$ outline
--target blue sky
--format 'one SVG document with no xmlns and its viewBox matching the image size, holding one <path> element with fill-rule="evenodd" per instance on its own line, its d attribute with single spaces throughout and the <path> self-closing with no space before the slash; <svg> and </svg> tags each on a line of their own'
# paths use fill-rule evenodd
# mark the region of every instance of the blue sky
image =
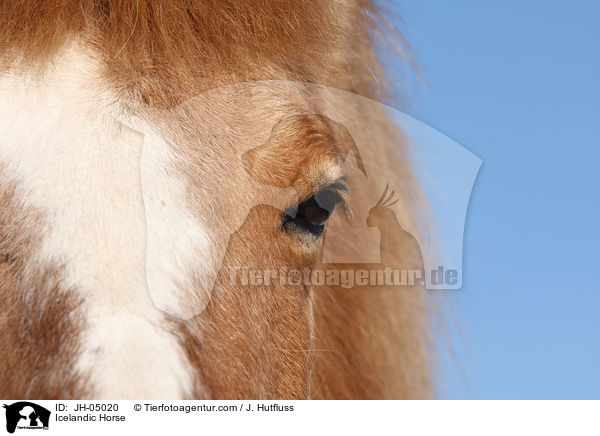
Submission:
<svg viewBox="0 0 600 436">
<path fill-rule="evenodd" d="M 455 291 L 438 291 L 434 297 L 445 306 L 452 350 L 445 346 L 440 347 L 441 372 L 438 386 L 440 398 L 534 399 L 575 398 L 600 398 L 600 239 L 599 224 L 600 102 L 600 1 L 464 1 L 398 0 L 397 8 L 405 23 L 401 26 L 412 46 L 426 83 L 412 82 L 405 111 L 462 145 L 484 160 L 469 203 L 464 239 L 463 288 Z"/>
</svg>

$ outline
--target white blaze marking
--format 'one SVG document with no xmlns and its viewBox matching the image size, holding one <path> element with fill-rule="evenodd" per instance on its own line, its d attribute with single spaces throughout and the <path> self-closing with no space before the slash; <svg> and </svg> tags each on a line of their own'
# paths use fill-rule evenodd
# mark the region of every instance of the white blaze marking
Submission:
<svg viewBox="0 0 600 436">
<path fill-rule="evenodd" d="M 186 200 L 187 177 L 183 174 L 175 178 L 174 159 L 168 145 L 147 126 L 136 127 L 144 132 L 144 144 L 141 162 L 141 177 L 147 227 L 147 255 L 146 260 L 147 282 L 151 299 L 158 308 L 179 319 L 188 319 L 202 312 L 209 300 L 218 265 L 214 265 L 216 256 L 210 256 L 213 245 L 206 231 L 188 211 Z M 190 281 L 191 273 L 205 273 L 197 277 L 204 284 L 203 289 L 196 289 Z"/>
<path fill-rule="evenodd" d="M 162 312 L 156 308 L 149 297 L 146 275 L 146 221 L 142 196 L 140 162 L 144 137 L 115 120 L 111 95 L 100 87 L 102 81 L 94 63 L 78 49 L 69 49 L 41 78 L 22 71 L 0 74 L 0 162 L 7 174 L 19 183 L 19 193 L 27 203 L 45 212 L 49 220 L 49 228 L 35 262 L 54 261 L 66 266 L 65 286 L 79 291 L 84 301 L 86 315 L 82 351 L 74 367 L 90 377 L 95 398 L 178 398 L 186 394 L 191 382 L 191 372 L 183 351 L 175 336 L 169 331 Z M 166 202 L 173 225 L 180 225 L 182 221 L 193 227 L 194 238 L 176 242 L 184 254 L 193 252 L 189 245 L 205 238 L 201 227 L 178 215 L 184 205 L 182 185 L 168 180 L 166 175 L 154 183 L 156 199 Z M 159 244 L 149 252 L 148 266 L 160 265 L 160 256 L 169 258 L 177 254 Z M 162 298 L 165 305 L 176 304 L 177 296 L 173 287 L 152 276 L 152 282 L 164 287 Z M 178 273 L 174 264 L 165 264 L 171 275 Z M 164 150 L 157 149 L 157 164 L 162 162 Z M 150 230 L 160 233 L 162 226 L 155 223 Z"/>
</svg>

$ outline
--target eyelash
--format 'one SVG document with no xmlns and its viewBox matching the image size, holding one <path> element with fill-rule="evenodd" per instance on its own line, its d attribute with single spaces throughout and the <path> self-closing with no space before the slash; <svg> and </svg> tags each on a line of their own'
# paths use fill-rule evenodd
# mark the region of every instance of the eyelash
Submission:
<svg viewBox="0 0 600 436">
<path fill-rule="evenodd" d="M 347 190 L 345 186 L 340 184 L 335 184 L 321 190 L 306 200 L 298 204 L 296 210 L 288 210 L 283 213 L 282 220 L 282 229 L 289 232 L 298 232 L 307 233 L 315 237 L 320 237 L 324 230 L 326 222 L 333 212 L 337 204 L 343 201 L 340 191 Z"/>
</svg>

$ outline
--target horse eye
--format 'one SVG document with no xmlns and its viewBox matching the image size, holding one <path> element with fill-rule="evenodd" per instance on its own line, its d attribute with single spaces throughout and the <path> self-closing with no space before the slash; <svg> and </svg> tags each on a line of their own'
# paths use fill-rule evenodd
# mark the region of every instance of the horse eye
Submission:
<svg viewBox="0 0 600 436">
<path fill-rule="evenodd" d="M 292 232 L 302 232 L 311 234 L 318 237 L 322 235 L 326 222 L 334 211 L 335 207 L 341 200 L 340 194 L 335 190 L 330 188 L 326 188 L 318 192 L 308 199 L 298 204 L 295 214 L 291 211 L 284 212 L 282 219 L 282 228 L 287 231 Z"/>
</svg>

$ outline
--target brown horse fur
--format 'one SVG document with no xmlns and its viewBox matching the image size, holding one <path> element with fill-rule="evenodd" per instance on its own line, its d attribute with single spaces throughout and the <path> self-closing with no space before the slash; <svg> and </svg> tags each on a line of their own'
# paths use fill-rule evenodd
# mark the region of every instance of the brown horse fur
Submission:
<svg viewBox="0 0 600 436">
<path fill-rule="evenodd" d="M 317 119 L 301 115 L 319 112 L 317 99 L 306 97 L 294 82 L 318 83 L 370 97 L 383 98 L 385 80 L 375 54 L 378 26 L 384 26 L 376 6 L 369 0 L 334 1 L 222 0 L 15 0 L 0 2 L 0 65 L 5 72 L 45 70 L 70 46 L 82 47 L 100 66 L 101 83 L 116 99 L 115 106 L 124 111 L 139 111 L 171 145 L 178 162 L 166 171 L 187 184 L 187 209 L 213 231 L 213 238 L 230 238 L 218 282 L 204 311 L 189 321 L 162 316 L 166 327 L 179 341 L 194 377 L 183 396 L 199 398 L 423 398 L 432 396 L 428 359 L 426 313 L 420 288 L 369 287 L 346 289 L 333 286 L 267 286 L 248 288 L 229 282 L 224 270 L 233 265 L 264 268 L 319 266 L 319 247 L 282 232 L 278 224 L 282 212 L 268 206 L 258 206 L 242 217 L 243 225 L 231 235 L 218 234 L 222 221 L 241 213 L 235 209 L 237 200 L 253 194 L 228 179 L 227 148 L 240 136 L 256 146 L 265 140 L 231 132 L 242 125 L 244 131 L 269 130 L 282 119 L 294 120 L 281 128 L 279 142 L 273 145 L 277 159 L 261 161 L 257 170 L 273 176 L 276 169 L 304 200 L 318 188 L 326 167 L 335 165 L 335 133 Z M 62 284 L 63 265 L 47 264 L 36 258 L 36 251 L 50 222 L 45 212 L 23 206 L 27 194 L 14 188 L 20 181 L 0 179 L 0 297 L 4 315 L 0 320 L 0 397 L 76 398 L 97 396 L 92 373 L 73 372 L 70 367 L 81 345 L 80 333 L 85 329 L 85 297 Z M 245 113 L 237 107 L 234 94 L 215 91 L 211 109 L 192 102 L 183 116 L 176 107 L 190 98 L 219 87 L 258 80 L 282 80 L 289 84 L 279 90 L 257 91 L 253 97 L 263 103 Z M 360 153 L 371 162 L 394 162 L 406 184 L 414 185 L 404 143 L 381 141 L 381 145 Z M 349 179 L 348 208 L 372 206 L 377 195 Z M 207 292 L 192 265 L 181 268 L 181 284 L 188 294 Z M 377 119 L 385 114 L 361 114 L 381 137 L 397 135 Z M 360 250 L 360 241 L 345 241 L 331 250 Z M 35 377 L 35 383 L 14 382 L 9 379 L 18 373 Z M 157 121 L 149 108 L 167 112 L 170 122 Z"/>
</svg>

